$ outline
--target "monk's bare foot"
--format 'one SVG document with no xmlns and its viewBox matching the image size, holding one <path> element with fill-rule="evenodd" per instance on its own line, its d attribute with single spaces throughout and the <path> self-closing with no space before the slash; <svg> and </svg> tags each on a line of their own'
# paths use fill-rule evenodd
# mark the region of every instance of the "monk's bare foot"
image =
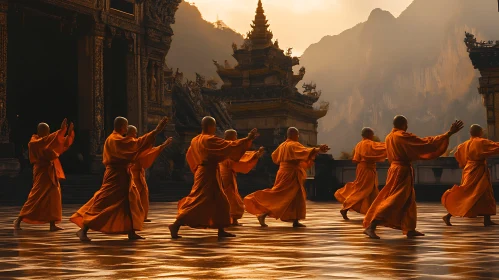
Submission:
<svg viewBox="0 0 499 280">
<path fill-rule="evenodd" d="M 257 218 L 262 228 L 263 227 L 267 227 L 269 226 L 265 223 L 265 219 L 267 215 L 268 214 L 264 214 L 257 217 Z"/>
<path fill-rule="evenodd" d="M 450 223 L 451 215 L 447 214 L 448 215 L 443 216 L 443 218 L 442 218 L 444 222 L 447 226 L 452 226 L 451 221 Z"/>
<path fill-rule="evenodd" d="M 128 235 L 128 239 L 130 240 L 134 240 L 145 239 L 145 238 L 139 235 L 134 232 L 130 232 Z"/>
<path fill-rule="evenodd" d="M 294 229 L 295 228 L 305 227 L 307 226 L 297 221 L 296 220 L 293 224 Z"/>
<path fill-rule="evenodd" d="M 182 237 L 179 234 L 178 236 L 178 232 L 180 228 L 180 227 L 173 224 L 169 225 L 168 227 L 170 231 L 171 237 L 173 239 L 177 239 Z"/>
<path fill-rule="evenodd" d="M 486 227 L 490 226 L 494 226 L 498 225 L 498 224 L 490 220 L 485 220 L 484 222 L 484 226 Z"/>
<path fill-rule="evenodd" d="M 341 214 L 344 220 L 349 220 L 348 215 L 347 217 L 348 209 L 342 209 L 341 211 L 340 209 L 340 214 Z"/>
<path fill-rule="evenodd" d="M 414 230 L 413 231 L 409 231 L 407 234 L 407 237 L 410 238 L 424 236 L 426 235 L 418 231 Z"/>
<path fill-rule="evenodd" d="M 22 228 L 20 226 L 21 222 L 21 218 L 17 218 L 13 223 L 14 225 L 14 229 L 17 230 L 22 230 Z"/>
<path fill-rule="evenodd" d="M 366 228 L 368 229 L 365 229 L 363 233 L 367 235 L 369 238 L 374 239 L 380 239 L 380 237 L 376 234 L 374 229 L 370 228 Z"/>
<path fill-rule="evenodd" d="M 88 239 L 87 233 L 82 230 L 84 229 L 80 229 L 80 230 L 76 232 L 77 237 L 79 237 L 80 241 L 84 242 L 88 242 L 92 240 L 89 237 Z"/>
<path fill-rule="evenodd" d="M 236 237 L 236 235 L 234 234 L 229 233 L 223 230 L 219 230 L 218 235 L 219 238 L 229 238 Z"/>
<path fill-rule="evenodd" d="M 146 223 L 153 222 L 149 219 L 145 219 L 144 222 L 148 222 Z"/>
<path fill-rule="evenodd" d="M 63 230 L 65 229 L 56 225 L 50 225 L 50 231 L 54 232 L 55 231 Z"/>
</svg>

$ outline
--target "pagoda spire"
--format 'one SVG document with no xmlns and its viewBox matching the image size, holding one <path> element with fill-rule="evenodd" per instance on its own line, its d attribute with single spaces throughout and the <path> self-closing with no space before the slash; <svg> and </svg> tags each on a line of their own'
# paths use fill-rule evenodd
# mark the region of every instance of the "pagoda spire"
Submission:
<svg viewBox="0 0 499 280">
<path fill-rule="evenodd" d="M 263 5 L 261 0 L 259 0 L 258 5 L 256 11 L 255 19 L 253 20 L 253 24 L 251 24 L 252 29 L 249 33 L 249 39 L 251 40 L 254 47 L 265 47 L 273 43 L 271 41 L 273 37 L 272 32 L 268 30 L 269 25 L 264 12 Z"/>
</svg>

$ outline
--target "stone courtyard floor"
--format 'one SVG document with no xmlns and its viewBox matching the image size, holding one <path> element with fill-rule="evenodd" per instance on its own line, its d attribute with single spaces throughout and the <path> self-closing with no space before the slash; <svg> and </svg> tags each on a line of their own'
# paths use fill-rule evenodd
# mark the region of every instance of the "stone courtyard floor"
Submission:
<svg viewBox="0 0 499 280">
<path fill-rule="evenodd" d="M 16 232 L 12 229 L 12 222 L 21 207 L 0 207 L 0 279 L 197 279 L 494 279 L 499 278 L 499 228 L 484 228 L 481 224 L 481 219 L 463 219 L 455 218 L 453 227 L 445 227 L 441 219 L 445 212 L 441 205 L 420 203 L 418 229 L 428 235 L 418 239 L 406 239 L 399 231 L 388 229 L 379 229 L 380 240 L 371 240 L 362 235 L 362 216 L 351 213 L 351 221 L 343 221 L 339 213 L 340 205 L 336 203 L 322 203 L 308 202 L 307 228 L 293 229 L 290 225 L 268 218 L 269 228 L 260 228 L 255 218 L 247 214 L 241 221 L 245 226 L 231 229 L 238 237 L 218 242 L 215 230 L 194 230 L 181 228 L 182 239 L 171 241 L 166 225 L 174 221 L 176 203 L 153 203 L 150 212 L 151 223 L 147 223 L 142 233 L 146 240 L 130 242 L 123 236 L 111 236 L 90 232 L 89 236 L 94 239 L 89 243 L 81 243 L 75 236 L 76 226 L 66 220 L 77 209 L 77 205 L 65 205 L 62 226 L 67 230 L 55 233 L 47 232 L 48 226 L 35 226 L 23 224 L 23 230 Z"/>
</svg>

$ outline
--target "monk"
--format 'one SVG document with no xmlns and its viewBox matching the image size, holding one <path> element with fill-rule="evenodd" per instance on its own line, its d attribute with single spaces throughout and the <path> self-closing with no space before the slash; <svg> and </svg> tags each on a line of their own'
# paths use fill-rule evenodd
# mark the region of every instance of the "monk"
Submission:
<svg viewBox="0 0 499 280">
<path fill-rule="evenodd" d="M 386 147 L 385 143 L 374 142 L 374 132 L 371 128 L 367 127 L 362 129 L 361 135 L 363 139 L 356 146 L 354 152 L 353 162 L 357 163 L 356 176 L 356 180 L 347 184 L 342 188 L 335 192 L 335 197 L 343 206 L 340 212 L 344 220 L 349 220 L 347 214 L 350 209 L 362 214 L 366 214 L 372 203 L 379 193 L 378 186 L 378 178 L 376 170 L 376 162 L 382 162 L 386 160 Z"/>
<path fill-rule="evenodd" d="M 446 191 L 442 197 L 442 203 L 449 213 L 442 218 L 447 226 L 452 226 L 450 220 L 452 216 L 465 217 L 471 218 L 480 216 L 484 216 L 484 226 L 498 225 L 491 220 L 491 216 L 496 214 L 496 203 L 490 179 L 489 169 L 485 158 L 499 154 L 499 143 L 483 138 L 483 130 L 481 126 L 475 124 L 470 127 L 470 139 L 458 146 L 455 157 L 463 171 L 462 176 L 461 185 L 454 185 L 451 189 Z"/>
<path fill-rule="evenodd" d="M 163 131 L 168 121 L 168 118 L 163 118 L 154 130 L 136 139 L 129 137 L 124 137 L 127 131 L 128 123 L 128 119 L 121 117 L 117 117 L 114 122 L 114 131 L 106 140 L 104 144 L 103 155 L 103 163 L 106 167 L 103 180 L 102 186 L 87 203 L 71 216 L 70 221 L 82 228 L 76 233 L 81 241 L 90 241 L 87 235 L 88 229 L 108 234 L 128 234 L 129 240 L 144 239 L 135 232 L 142 229 L 144 218 L 144 210 L 140 201 L 140 195 L 138 190 L 131 179 L 130 168 L 140 154 L 153 145 L 156 136 Z"/>
<path fill-rule="evenodd" d="M 306 213 L 306 192 L 304 186 L 305 181 L 307 177 L 306 170 L 311 167 L 317 154 L 327 152 L 330 148 L 326 145 L 321 145 L 317 148 L 307 148 L 298 142 L 299 136 L 299 130 L 294 127 L 289 127 L 287 133 L 287 140 L 280 145 L 272 154 L 272 161 L 280 166 L 275 181 L 274 186 L 270 189 L 261 190 L 244 197 L 244 203 L 247 211 L 252 214 L 257 216 L 259 222 L 262 227 L 268 227 L 264 220 L 267 216 L 287 222 L 293 222 L 293 227 L 306 227 L 298 221 L 305 219 Z"/>
<path fill-rule="evenodd" d="M 31 224 L 50 224 L 50 231 L 64 230 L 56 225 L 62 221 L 62 205 L 60 184 L 59 179 L 65 179 L 65 175 L 59 160 L 59 156 L 67 150 L 72 144 L 74 140 L 74 125 L 71 123 L 68 130 L 67 119 L 64 119 L 59 130 L 50 134 L 50 128 L 48 124 L 44 123 L 40 123 L 37 128 L 37 134 L 34 134 L 28 144 L 29 154 L 29 159 L 33 166 L 33 186 L 25 203 L 18 217 L 14 222 L 14 229 L 21 230 L 20 224 L 23 222 Z"/>
<path fill-rule="evenodd" d="M 264 154 L 264 148 L 260 147 L 259 151 L 247 151 L 239 161 L 235 161 L 231 159 L 228 159 L 220 163 L 220 172 L 223 189 L 228 199 L 230 206 L 230 214 L 233 227 L 242 225 L 237 221 L 241 219 L 244 213 L 244 204 L 238 190 L 237 179 L 237 173 L 241 173 L 245 174 L 252 170 L 257 163 L 259 158 Z M 231 141 L 237 140 L 237 131 L 232 129 L 225 131 L 225 139 Z"/>
<path fill-rule="evenodd" d="M 227 159 L 231 159 L 238 162 L 244 154 L 251 146 L 252 142 L 258 135 L 257 129 L 251 130 L 247 137 L 239 140 L 229 141 L 215 136 L 216 128 L 216 122 L 214 118 L 207 116 L 202 119 L 202 133 L 192 139 L 191 144 L 187 152 L 186 159 L 191 170 L 194 174 L 194 180 L 191 192 L 188 196 L 179 201 L 178 206 L 178 214 L 175 222 L 169 226 L 172 239 L 180 238 L 178 232 L 181 226 L 188 226 L 192 228 L 209 228 L 218 229 L 218 238 L 235 237 L 235 235 L 225 231 L 225 228 L 230 226 L 231 222 L 230 215 L 230 204 L 220 184 L 219 163 Z"/>
<path fill-rule="evenodd" d="M 420 138 L 413 134 L 407 132 L 408 126 L 408 120 L 403 116 L 399 115 L 394 118 L 393 124 L 394 128 L 387 136 L 385 141 L 388 159 L 391 165 L 388 171 L 386 183 L 385 187 L 380 192 L 367 212 L 363 224 L 365 229 L 364 233 L 374 239 L 379 239 L 375 232 L 378 225 L 399 229 L 409 238 L 420 236 L 424 236 L 424 234 L 416 230 L 417 214 L 417 209 L 415 200 L 414 183 L 414 174 L 411 162 L 415 160 L 428 160 L 436 158 L 445 153 L 449 144 L 449 138 L 463 128 L 463 121 L 455 121 L 447 133 L 433 137 Z"/>
<path fill-rule="evenodd" d="M 147 183 L 145 175 L 145 169 L 149 168 L 165 148 L 170 145 L 173 139 L 170 137 L 162 144 L 156 147 L 152 147 L 149 149 L 147 149 L 140 154 L 137 159 L 133 164 L 131 168 L 131 173 L 133 182 L 138 190 L 140 195 L 140 199 L 144 212 L 145 217 L 143 222 L 150 222 L 151 220 L 147 219 L 149 208 L 149 192 Z M 134 125 L 129 125 L 127 132 L 127 137 L 131 137 L 137 140 L 137 129 Z"/>
</svg>

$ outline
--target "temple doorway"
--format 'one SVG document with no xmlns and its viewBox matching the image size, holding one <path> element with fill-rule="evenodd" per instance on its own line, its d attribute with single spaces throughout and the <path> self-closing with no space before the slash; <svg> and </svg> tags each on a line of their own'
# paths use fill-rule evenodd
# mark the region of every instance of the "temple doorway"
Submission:
<svg viewBox="0 0 499 280">
<path fill-rule="evenodd" d="M 105 121 L 105 127 L 106 135 L 108 135 L 114 130 L 114 119 L 118 116 L 120 116 L 128 118 L 127 89 L 127 66 L 128 44 L 126 40 L 119 38 L 114 38 L 110 46 L 104 50 L 104 94 L 106 107 L 104 107 Z"/>
<path fill-rule="evenodd" d="M 60 158 L 66 173 L 75 173 L 86 172 L 84 160 L 88 153 L 88 137 L 79 130 L 79 110 L 91 110 L 78 105 L 78 59 L 78 38 L 73 32 L 63 29 L 61 19 L 22 7 L 13 6 L 9 8 L 8 29 L 8 58 L 7 111 L 11 132 L 10 137 L 16 148 L 16 156 L 21 160 L 23 167 L 30 166 L 26 161 L 27 145 L 32 134 L 36 133 L 36 127 L 38 123 L 45 122 L 49 124 L 52 131 L 58 130 L 64 117 L 75 123 L 77 136 L 72 148 Z"/>
</svg>

